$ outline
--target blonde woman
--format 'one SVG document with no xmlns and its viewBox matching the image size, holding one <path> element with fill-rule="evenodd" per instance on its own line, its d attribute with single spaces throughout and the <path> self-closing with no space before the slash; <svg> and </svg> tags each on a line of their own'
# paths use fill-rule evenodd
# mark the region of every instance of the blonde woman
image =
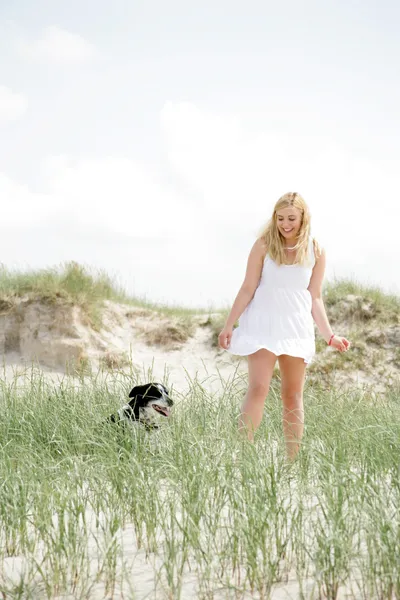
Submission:
<svg viewBox="0 0 400 600">
<path fill-rule="evenodd" d="M 219 346 L 236 355 L 247 356 L 249 382 L 239 421 L 239 429 L 245 433 L 250 441 L 254 441 L 254 432 L 260 424 L 275 364 L 278 359 L 281 378 L 281 395 L 283 406 L 283 428 L 288 458 L 293 459 L 297 454 L 303 433 L 304 424 L 303 391 L 306 366 L 310 363 L 315 352 L 314 320 L 321 335 L 329 345 L 341 352 L 347 351 L 350 345 L 349 340 L 333 333 L 327 317 L 322 297 L 322 288 L 326 259 L 325 252 L 310 235 L 310 212 L 304 200 L 298 193 L 287 193 L 277 201 L 270 220 L 255 242 L 249 254 L 245 278 L 235 300 L 223 329 L 219 335 Z M 234 328 L 237 318 L 240 326 Z"/>
</svg>

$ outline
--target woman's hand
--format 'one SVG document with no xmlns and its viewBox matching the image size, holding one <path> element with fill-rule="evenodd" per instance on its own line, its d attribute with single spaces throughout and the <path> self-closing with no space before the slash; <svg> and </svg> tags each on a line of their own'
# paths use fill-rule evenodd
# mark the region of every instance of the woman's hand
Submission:
<svg viewBox="0 0 400 600">
<path fill-rule="evenodd" d="M 350 343 L 346 338 L 338 336 L 335 335 L 332 339 L 330 345 L 330 346 L 335 348 L 336 349 L 341 352 L 345 352 L 349 349 L 350 345 Z"/>
<path fill-rule="evenodd" d="M 218 336 L 218 342 L 220 347 L 224 349 L 230 348 L 229 347 L 233 331 L 233 327 L 229 327 L 225 326 Z"/>
</svg>

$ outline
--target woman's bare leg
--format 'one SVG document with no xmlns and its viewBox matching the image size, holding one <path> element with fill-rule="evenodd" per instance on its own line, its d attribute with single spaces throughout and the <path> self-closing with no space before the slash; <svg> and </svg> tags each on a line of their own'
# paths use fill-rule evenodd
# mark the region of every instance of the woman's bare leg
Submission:
<svg viewBox="0 0 400 600">
<path fill-rule="evenodd" d="M 241 410 L 241 414 L 239 418 L 239 431 L 246 433 L 249 441 L 254 441 L 254 432 L 260 424 L 262 419 L 265 400 L 268 394 L 270 384 L 275 364 L 277 359 L 276 355 L 265 349 L 261 349 L 256 352 L 248 356 L 248 371 L 249 383 L 248 388 Z"/>
<path fill-rule="evenodd" d="M 283 428 L 286 446 L 287 455 L 290 460 L 294 459 L 298 452 L 303 434 L 304 426 L 303 392 L 306 366 L 304 362 L 303 358 L 294 357 L 287 355 L 282 355 L 278 357 L 281 379 L 281 396 L 283 404 Z"/>
</svg>

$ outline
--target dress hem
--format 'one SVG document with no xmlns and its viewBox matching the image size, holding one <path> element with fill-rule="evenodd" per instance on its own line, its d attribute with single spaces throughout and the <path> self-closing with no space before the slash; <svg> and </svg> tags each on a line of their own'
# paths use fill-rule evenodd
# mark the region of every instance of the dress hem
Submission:
<svg viewBox="0 0 400 600">
<path fill-rule="evenodd" d="M 264 344 L 262 345 L 258 345 L 255 349 L 251 351 L 241 352 L 232 350 L 229 348 L 226 349 L 227 352 L 233 355 L 240 356 L 248 356 L 256 352 L 261 349 L 265 349 L 270 352 L 277 356 L 286 355 L 298 358 L 303 358 L 305 364 L 307 365 L 312 362 L 313 356 L 305 358 L 303 354 L 296 353 L 287 351 L 282 351 L 278 353 L 274 351 L 269 347 Z"/>
</svg>

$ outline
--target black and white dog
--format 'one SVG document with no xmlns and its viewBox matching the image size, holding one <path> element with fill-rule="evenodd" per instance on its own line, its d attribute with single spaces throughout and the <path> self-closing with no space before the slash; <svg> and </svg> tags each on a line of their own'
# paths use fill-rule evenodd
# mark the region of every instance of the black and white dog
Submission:
<svg viewBox="0 0 400 600">
<path fill-rule="evenodd" d="M 149 383 L 133 387 L 129 394 L 130 401 L 115 413 L 109 417 L 109 421 L 122 424 L 142 424 L 149 430 L 158 428 L 170 415 L 173 404 L 173 400 L 170 398 L 168 389 L 162 384 L 158 383 Z"/>
</svg>

